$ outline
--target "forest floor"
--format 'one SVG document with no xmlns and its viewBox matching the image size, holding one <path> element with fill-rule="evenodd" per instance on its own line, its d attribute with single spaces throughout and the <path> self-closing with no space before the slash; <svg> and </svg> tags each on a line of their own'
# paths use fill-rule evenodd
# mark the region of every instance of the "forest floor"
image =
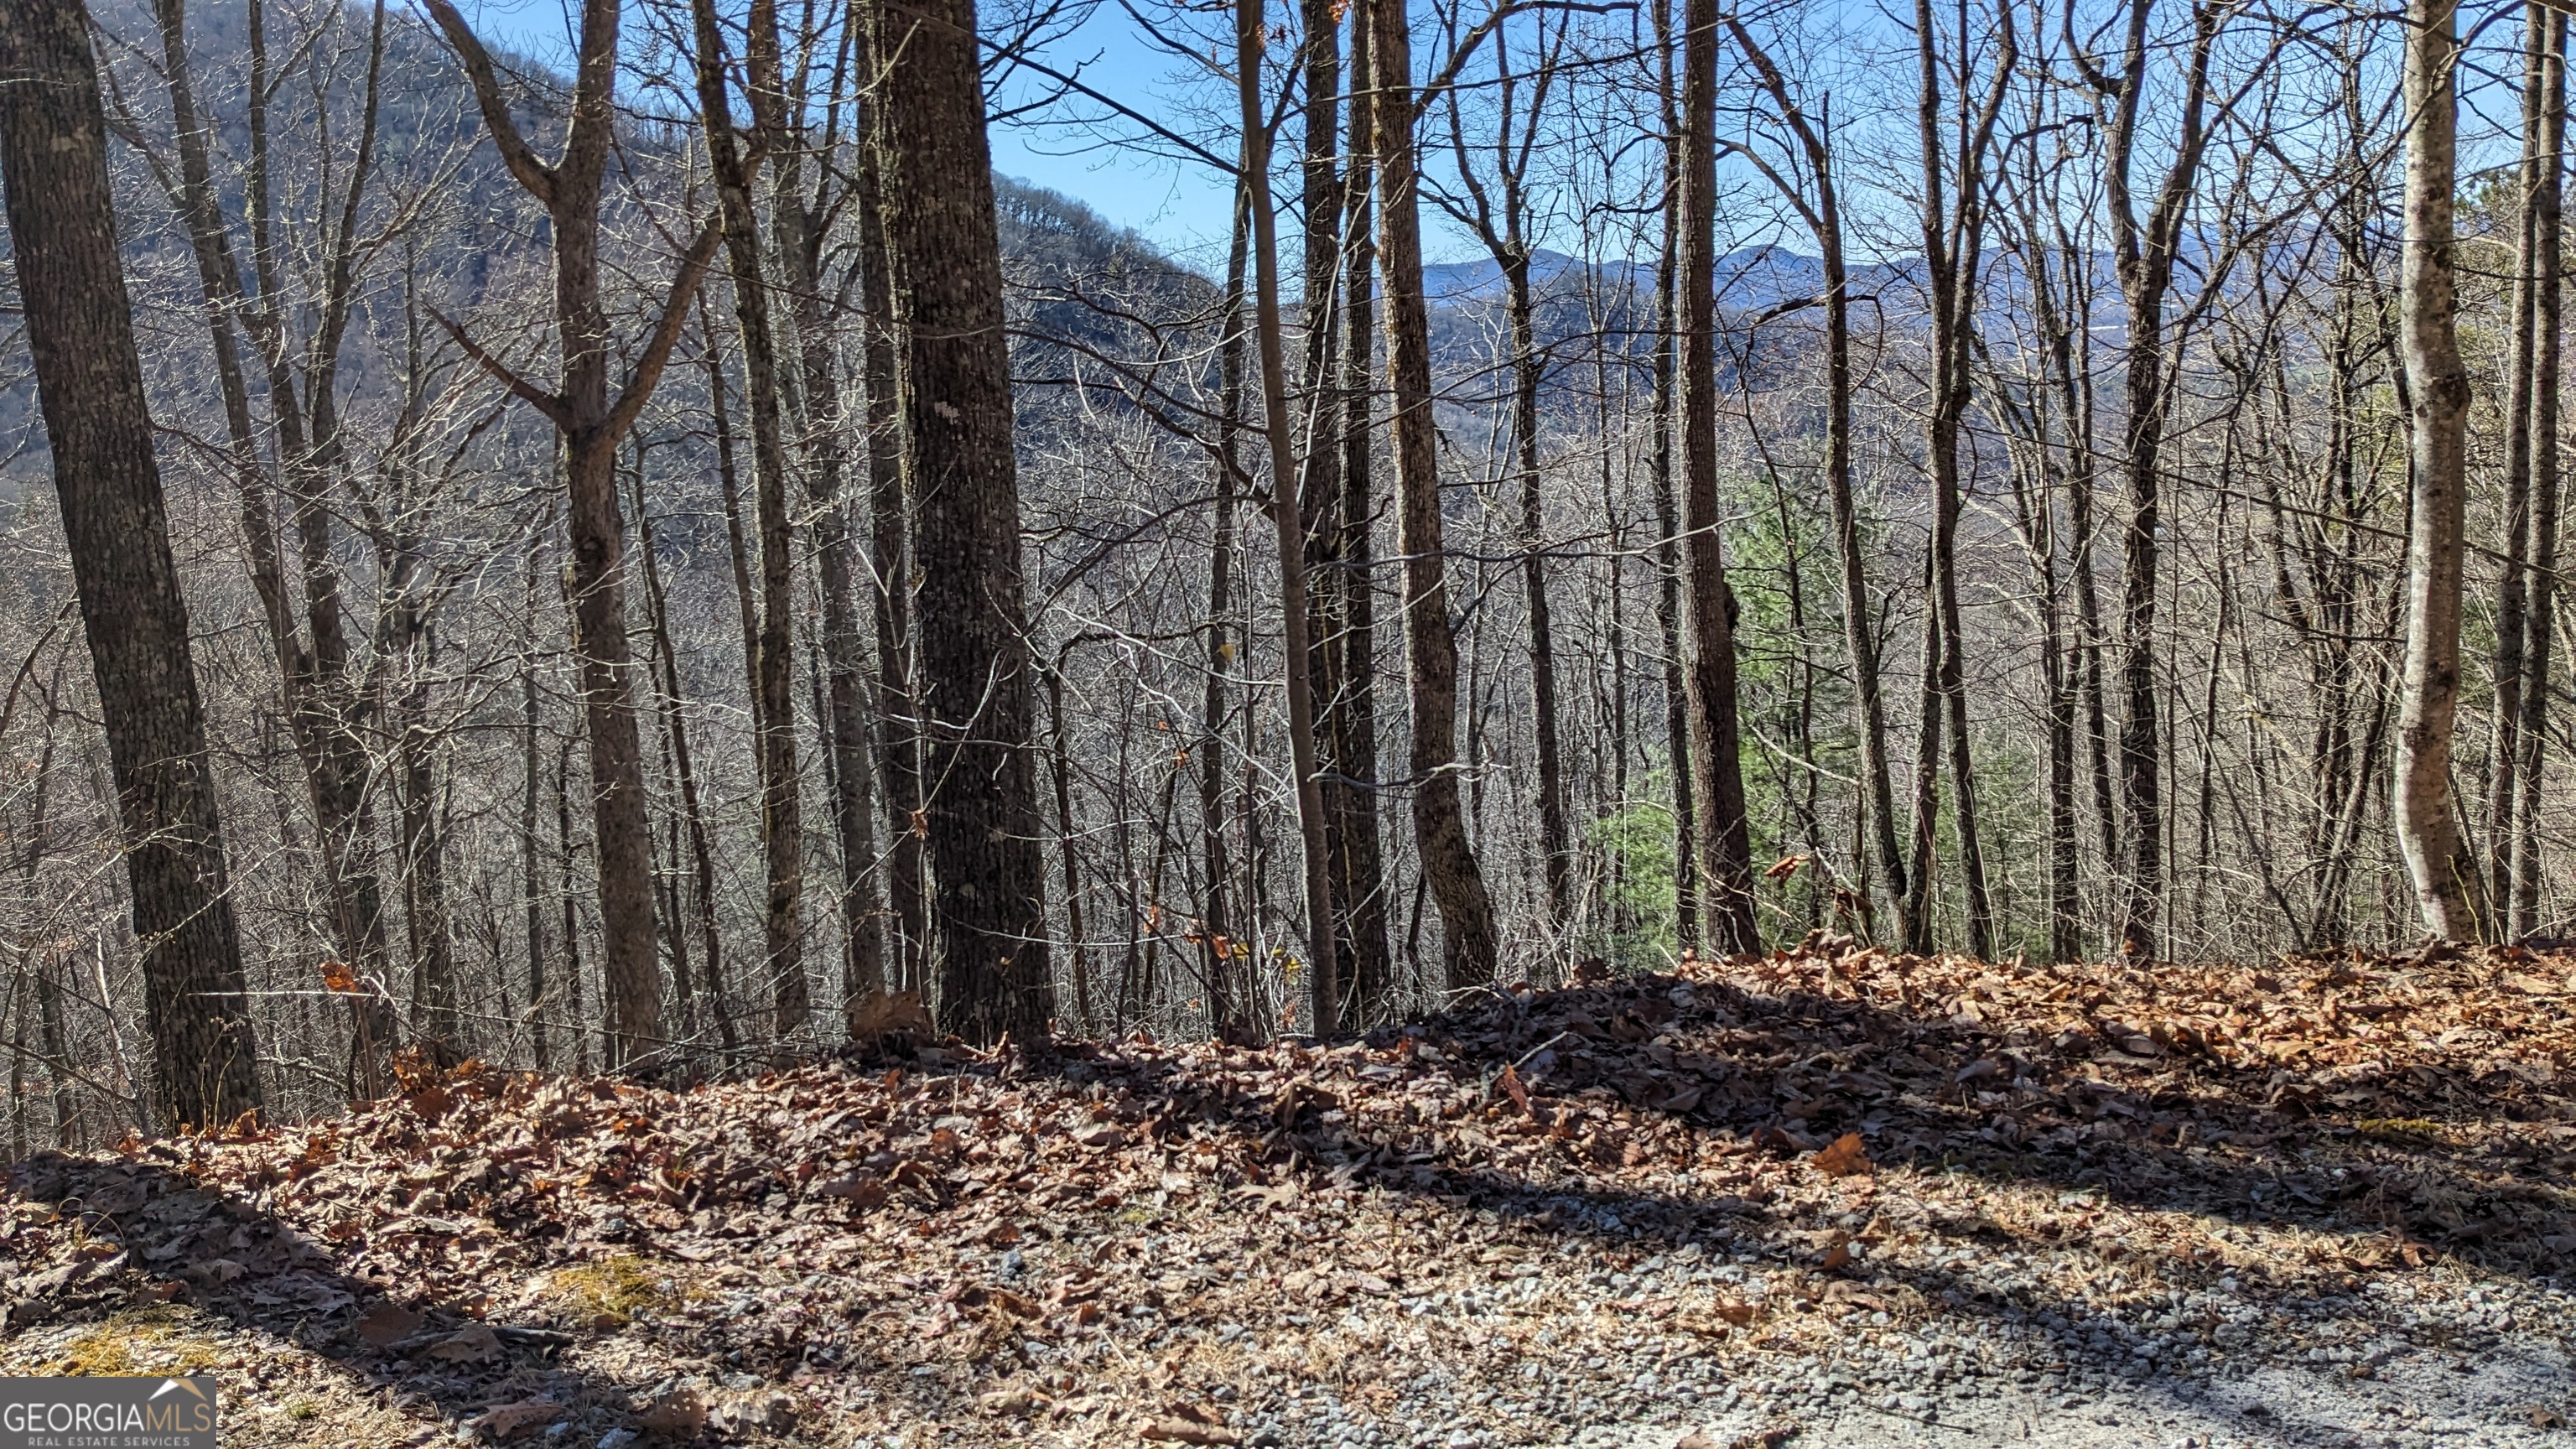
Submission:
<svg viewBox="0 0 2576 1449">
<path fill-rule="evenodd" d="M 1448 1016 L 1344 1045 L 1070 1044 L 1044 1055 L 938 1046 L 679 1090 L 466 1067 L 342 1119 L 16 1163 L 0 1203 L 0 1373 L 215 1373 L 231 1445 L 712 1445 L 1253 1444 L 1349 1446 L 1918 1444 L 2564 1444 L 2576 1439 L 2576 956 L 2515 951 L 2283 960 L 2267 967 L 1999 966 L 1821 947 L 1555 991 L 1492 993 Z"/>
</svg>

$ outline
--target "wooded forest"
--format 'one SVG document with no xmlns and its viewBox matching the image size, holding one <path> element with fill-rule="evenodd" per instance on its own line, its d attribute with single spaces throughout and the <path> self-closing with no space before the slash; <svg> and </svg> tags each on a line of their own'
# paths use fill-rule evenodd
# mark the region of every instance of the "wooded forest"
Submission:
<svg viewBox="0 0 2576 1449">
<path fill-rule="evenodd" d="M 0 1438 L 40 1411 L 187 1392 L 235 1448 L 787 1449 L 1233 1445 L 1335 1449 L 2562 1446 L 2576 1409 L 2576 813 L 2576 651 L 2559 638 L 2568 19 L 2576 2 L 2372 8 L 2276 0 L 561 0 L 0 0 L 0 1058 Z"/>
<path fill-rule="evenodd" d="M 1561 984 L 1829 939 L 2023 961 L 2244 959 L 2343 946 L 2548 938 L 2576 896 L 2568 820 L 2545 804 L 2570 767 L 2558 595 L 2564 15 L 2377 14 L 2257 0 L 1975 0 L 1901 8 L 1481 0 L 1132 5 L 1104 20 L 1083 2 L 582 0 L 566 71 L 519 56 L 456 4 L 21 0 L 0 28 L 11 242 L 0 725 L 12 1145 L 313 1112 L 382 1093 L 394 1055 L 685 1076 L 929 1023 L 962 1039 L 1327 1036 L 1403 1020 L 1497 983 Z M 1217 176 L 1236 202 L 1222 257 L 1176 259 L 1058 194 L 992 176 L 988 126 Z M 1064 58 L 1079 25 L 1137 26 L 1175 71 L 1159 90 Z"/>
</svg>

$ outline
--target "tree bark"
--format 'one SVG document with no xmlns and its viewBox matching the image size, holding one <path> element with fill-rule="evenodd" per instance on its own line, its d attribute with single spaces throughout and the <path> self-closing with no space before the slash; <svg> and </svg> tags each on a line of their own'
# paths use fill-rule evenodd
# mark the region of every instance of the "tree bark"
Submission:
<svg viewBox="0 0 2576 1449">
<path fill-rule="evenodd" d="M 753 691 L 760 701 L 756 751 L 761 777 L 761 830 L 766 878 L 763 967 L 771 986 L 773 1034 L 783 1038 L 803 1028 L 810 1014 L 811 995 L 803 958 L 801 907 L 803 888 L 802 829 L 793 686 L 794 569 L 777 341 L 752 189 L 752 161 L 745 156 L 731 118 L 723 42 L 714 0 L 692 0 L 696 54 L 695 82 L 728 256 L 751 422 L 760 583 L 758 649 L 751 662 Z M 771 0 L 753 0 L 746 20 L 755 45 L 765 29 L 774 45 L 776 18 Z"/>
<path fill-rule="evenodd" d="M 2498 938 L 2507 928 L 2512 891 L 2511 832 L 2520 756 L 2518 735 L 2531 584 L 2527 571 L 2537 348 L 2539 191 L 2543 164 L 2556 172 L 2564 159 L 2538 152 L 2545 128 L 2544 53 L 2551 11 L 2534 3 L 2525 8 L 2522 103 L 2523 132 L 2514 209 L 2518 226 L 2504 410 L 2503 546 L 2494 623 L 2489 789 L 2476 896 L 2483 937 Z"/>
<path fill-rule="evenodd" d="M 1653 362 L 1651 481 L 1658 528 L 1656 616 L 1663 654 L 1666 735 L 1674 820 L 1674 883 L 1677 950 L 1686 957 L 1701 949 L 1694 784 L 1682 617 L 1682 535 L 1672 464 L 1679 334 L 1680 197 L 1684 147 L 1672 58 L 1670 0 L 1655 0 L 1653 15 L 1657 39 L 1659 94 L 1665 138 L 1660 210 L 1662 222 L 1657 279 L 1657 328 Z"/>
<path fill-rule="evenodd" d="M 2400 318 L 2412 424 L 2410 448 L 2412 502 L 2407 571 L 2407 619 L 2392 800 L 2393 820 L 2424 927 L 2437 940 L 2464 940 L 2475 933 L 2465 879 L 2476 867 L 2466 859 L 2454 816 L 2449 778 L 2458 688 L 2465 502 L 2465 422 L 2471 387 L 2456 339 L 2453 261 L 2456 167 L 2455 0 L 2409 0 L 2403 95 L 2407 118 Z"/>
<path fill-rule="evenodd" d="M 2566 136 L 2566 63 L 2568 18 L 2552 12 L 2539 61 L 2542 131 L 2538 152 L 2549 161 L 2539 169 L 2531 199 L 2536 263 L 2534 320 L 2535 354 L 2529 431 L 2531 497 L 2522 552 L 2533 573 L 2526 638 L 2519 662 L 2522 673 L 2510 864 L 2510 908 L 2506 940 L 2519 940 L 2538 929 L 2542 864 L 2537 827 L 2548 741 L 2548 701 L 2556 599 L 2560 495 L 2558 391 L 2562 364 L 2560 326 L 2563 287 L 2562 240 L 2563 159 Z"/>
<path fill-rule="evenodd" d="M 1311 1028 L 1320 1037 L 1339 1031 L 1342 992 L 1336 956 L 1327 827 L 1316 747 L 1315 724 L 1302 479 L 1293 448 L 1278 277 L 1276 219 L 1269 182 L 1270 136 L 1263 114 L 1260 79 L 1265 22 L 1263 0 L 1237 0 L 1237 78 L 1241 110 L 1243 178 L 1251 223 L 1256 329 L 1260 351 L 1265 432 L 1271 470 L 1270 510 L 1275 526 L 1281 582 L 1283 668 L 1305 893 Z"/>
<path fill-rule="evenodd" d="M 1032 745 L 1032 667 L 1024 615 L 1018 492 L 999 250 L 972 0 L 929 0 L 881 15 L 878 54 L 887 62 L 882 113 L 886 144 L 885 231 L 903 330 L 900 401 L 920 572 L 918 631 L 922 724 L 929 738 L 925 808 L 942 948 L 939 1012 L 944 1027 L 975 1043 L 1044 1037 L 1053 1013 Z"/>
<path fill-rule="evenodd" d="M 262 1104 L 257 1057 L 183 596 L 177 575 L 120 255 L 108 172 L 107 131 L 81 0 L 19 0 L 0 13 L 0 170 L 21 295 L 32 302 L 24 316 L 63 520 L 116 781 L 135 936 L 141 946 L 147 1020 L 155 1051 L 151 1114 L 160 1128 L 220 1126 Z"/>
<path fill-rule="evenodd" d="M 1340 788 L 1334 800 L 1335 892 L 1345 922 L 1340 946 L 1347 964 L 1346 1026 L 1377 1025 L 1388 1019 L 1393 977 L 1378 799 L 1377 673 L 1374 576 L 1373 360 L 1377 319 L 1373 230 L 1373 106 L 1365 100 L 1373 88 L 1374 68 L 1366 7 L 1354 5 L 1351 22 L 1347 173 L 1344 180 L 1341 393 L 1339 502 L 1333 522 L 1340 629 L 1331 646 L 1335 688 L 1325 708 Z"/>
<path fill-rule="evenodd" d="M 1741 767 L 1734 634 L 1736 605 L 1727 581 L 1720 531 L 1716 428 L 1714 256 L 1715 185 L 1714 136 L 1718 61 L 1715 0 L 1687 0 L 1683 52 L 1683 166 L 1680 203 L 1682 356 L 1684 588 L 1689 657 L 1685 673 L 1703 921 L 1713 947 L 1732 955 L 1761 949 L 1755 918 L 1749 825 Z"/>
<path fill-rule="evenodd" d="M 897 937 L 888 975 L 893 989 L 921 992 L 928 978 L 931 944 L 922 811 L 921 737 L 914 665 L 915 578 L 897 377 L 893 266 L 884 225 L 884 186 L 889 166 L 883 104 L 867 107 L 861 119 L 854 177 L 867 464 L 870 568 L 875 598 L 877 745 L 892 827 L 886 871 Z M 880 74 L 874 10 L 865 8 L 858 41 L 867 74 Z"/>
<path fill-rule="evenodd" d="M 625 530 L 615 480 L 616 450 L 657 385 L 721 229 L 706 227 L 689 250 L 625 387 L 612 397 L 609 375 L 611 334 L 599 289 L 600 202 L 614 120 L 620 0 L 583 0 L 577 67 L 564 151 L 556 163 L 540 161 L 522 135 L 489 56 L 450 0 L 427 0 L 431 13 L 464 63 L 486 126 L 509 172 L 548 209 L 555 264 L 555 320 L 561 357 L 561 384 L 552 394 L 505 375 L 512 390 L 555 422 L 563 448 L 578 663 L 588 731 L 607 1019 L 607 1065 L 618 1069 L 660 1046 L 662 979 L 657 954 L 650 827 L 625 604 Z M 487 370 L 501 370 L 476 349 Z"/>
<path fill-rule="evenodd" d="M 1404 598 L 1411 718 L 1412 814 L 1423 875 L 1439 908 L 1445 936 L 1444 981 L 1450 991 L 1493 981 L 1498 955 L 1490 898 L 1468 835 L 1461 804 L 1456 756 L 1457 654 L 1448 603 L 1445 548 L 1419 226 L 1416 124 L 1407 0 L 1364 0 L 1371 14 L 1374 96 L 1374 159 L 1378 173 L 1381 270 L 1399 501 L 1399 550 L 1404 558 Z"/>
</svg>

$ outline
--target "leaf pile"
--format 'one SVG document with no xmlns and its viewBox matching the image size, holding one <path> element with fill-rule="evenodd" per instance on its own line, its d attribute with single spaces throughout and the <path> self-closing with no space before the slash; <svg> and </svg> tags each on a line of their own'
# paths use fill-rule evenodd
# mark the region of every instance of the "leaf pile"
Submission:
<svg viewBox="0 0 2576 1449">
<path fill-rule="evenodd" d="M 2529 1273 L 2576 1249 L 2569 957 L 2490 951 L 2440 958 L 2318 957 L 2257 968 L 2003 965 L 1889 955 L 1819 938 L 1796 950 L 1557 992 L 1508 991 L 1436 1020 L 1336 1045 L 1066 1044 L 1044 1054 L 931 1046 L 912 1062 L 831 1062 L 683 1091 L 465 1066 L 342 1119 L 16 1164 L 0 1232 L 10 1335 L 170 1302 L 270 1327 L 432 1424 L 511 1441 L 565 1421 L 671 1442 L 840 1442 L 847 1431 L 946 1421 L 971 1438 L 1034 1416 L 1113 1441 L 1244 1442 L 1244 1406 L 1318 1382 L 1359 1397 L 1405 1380 L 1387 1325 L 1450 1313 L 1456 1332 L 1420 1340 L 1462 1373 L 1540 1365 L 1571 1382 L 1658 1334 L 1697 1353 L 1785 1352 L 1860 1323 L 2117 1298 L 2153 1280 L 2291 1287 L 2452 1262 Z M 1630 1270 L 1728 1256 L 1761 1272 L 1645 1281 Z M 1587 1323 L 1597 1341 L 1514 1328 L 1543 1314 Z"/>
</svg>

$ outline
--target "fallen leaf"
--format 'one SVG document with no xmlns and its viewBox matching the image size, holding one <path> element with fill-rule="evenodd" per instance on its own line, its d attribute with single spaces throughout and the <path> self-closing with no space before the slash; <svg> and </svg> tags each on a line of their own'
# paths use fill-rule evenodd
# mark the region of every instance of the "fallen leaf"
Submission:
<svg viewBox="0 0 2576 1449">
<path fill-rule="evenodd" d="M 1174 1405 L 1165 1416 L 1151 1420 L 1139 1430 L 1140 1437 L 1150 1440 L 1199 1445 L 1239 1445 L 1245 1441 L 1240 1433 L 1223 1425 L 1222 1419 L 1208 1411 L 1187 1405 Z"/>
<path fill-rule="evenodd" d="M 497 1439 L 507 1438 L 528 1427 L 554 1419 L 564 1407 L 553 1400 L 537 1397 L 492 1406 L 465 1424 L 465 1428 L 484 1430 Z"/>
<path fill-rule="evenodd" d="M 1885 1300 L 1866 1291 L 1857 1283 L 1847 1280 L 1841 1280 L 1827 1286 L 1822 1299 L 1828 1303 L 1845 1304 L 1871 1311 L 1884 1311 L 1888 1306 Z"/>
<path fill-rule="evenodd" d="M 425 1320 L 424 1315 L 390 1304 L 380 1304 L 360 1317 L 355 1326 L 355 1333 L 361 1341 L 371 1347 L 382 1349 L 409 1337 L 418 1331 Z"/>
<path fill-rule="evenodd" d="M 1867 1155 L 1861 1134 L 1849 1131 L 1812 1157 L 1813 1165 L 1828 1176 L 1835 1177 L 1872 1172 L 1874 1165 Z"/>
<path fill-rule="evenodd" d="M 872 1175 L 853 1173 L 820 1180 L 808 1185 L 804 1194 L 810 1199 L 838 1199 L 847 1201 L 857 1208 L 870 1209 L 883 1205 L 889 1196 L 884 1183 Z"/>
<path fill-rule="evenodd" d="M 431 1357 L 454 1362 L 483 1362 L 498 1356 L 499 1344 L 497 1336 L 488 1324 L 478 1322 L 469 1324 L 457 1332 L 429 1346 L 425 1351 Z"/>
<path fill-rule="evenodd" d="M 652 1402 L 637 1415 L 636 1422 L 639 1427 L 652 1432 L 668 1434 L 683 1440 L 694 1439 L 705 1425 L 708 1413 L 707 1406 L 696 1393 L 686 1390 L 676 1390 Z"/>
<path fill-rule="evenodd" d="M 1031 1412 L 1051 1402 L 1044 1396 L 1023 1387 L 985 1392 L 977 1397 L 978 1409 L 989 1414 L 1018 1414 Z"/>
</svg>

